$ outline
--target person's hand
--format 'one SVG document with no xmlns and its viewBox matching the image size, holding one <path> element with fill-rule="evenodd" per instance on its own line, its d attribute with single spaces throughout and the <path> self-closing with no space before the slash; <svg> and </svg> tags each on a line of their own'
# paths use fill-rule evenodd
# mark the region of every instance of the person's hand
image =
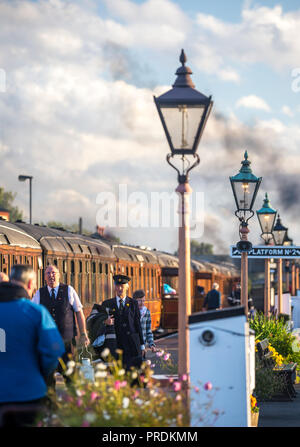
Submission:
<svg viewBox="0 0 300 447">
<path fill-rule="evenodd" d="M 152 352 L 156 352 L 157 349 L 156 346 L 152 345 L 150 348 Z"/>
<path fill-rule="evenodd" d="M 142 358 L 145 358 L 146 352 L 145 348 L 144 350 L 140 351 L 142 352 Z"/>
<path fill-rule="evenodd" d="M 80 343 L 84 345 L 86 348 L 90 343 L 90 341 L 88 335 L 85 333 L 84 333 L 80 335 Z"/>
<path fill-rule="evenodd" d="M 114 316 L 109 316 L 105 322 L 104 321 L 105 325 L 109 325 L 109 326 L 114 324 Z"/>
</svg>

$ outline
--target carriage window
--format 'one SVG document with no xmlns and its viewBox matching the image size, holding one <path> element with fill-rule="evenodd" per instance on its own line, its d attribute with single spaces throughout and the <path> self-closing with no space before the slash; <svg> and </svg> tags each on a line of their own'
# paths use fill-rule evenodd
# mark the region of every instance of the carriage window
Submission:
<svg viewBox="0 0 300 447">
<path fill-rule="evenodd" d="M 94 262 L 92 262 L 92 272 L 95 273 L 96 273 L 96 263 Z"/>
<path fill-rule="evenodd" d="M 105 274 L 108 275 L 108 264 L 105 264 Z"/>
<path fill-rule="evenodd" d="M 74 274 L 75 272 L 75 264 L 73 260 L 71 262 L 71 273 Z"/>
<path fill-rule="evenodd" d="M 82 273 L 82 261 L 79 261 L 79 273 Z"/>
<path fill-rule="evenodd" d="M 102 274 L 102 263 L 99 263 L 99 273 Z"/>
<path fill-rule="evenodd" d="M 58 264 L 58 260 L 56 259 L 55 258 L 53 262 L 56 267 Z"/>
</svg>

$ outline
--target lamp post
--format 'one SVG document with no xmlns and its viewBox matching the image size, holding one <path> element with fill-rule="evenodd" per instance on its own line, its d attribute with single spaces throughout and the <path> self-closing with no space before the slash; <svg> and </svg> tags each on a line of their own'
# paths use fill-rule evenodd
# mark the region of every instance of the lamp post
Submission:
<svg viewBox="0 0 300 447">
<path fill-rule="evenodd" d="M 33 176 L 21 175 L 19 175 L 18 178 L 18 180 L 23 182 L 27 180 L 28 178 L 29 182 L 29 220 L 31 225 L 32 223 L 32 182 Z"/>
<path fill-rule="evenodd" d="M 288 293 L 290 290 L 290 262 L 287 260 L 285 263 L 285 269 L 286 279 L 285 284 L 286 282 L 286 289 Z M 287 230 L 286 235 L 283 244 L 283 245 L 288 246 L 292 246 L 293 244 L 293 240 L 288 236 L 288 232 Z"/>
<path fill-rule="evenodd" d="M 188 200 L 192 190 L 189 184 L 188 172 L 201 162 L 196 152 L 213 104 L 211 98 L 204 95 L 196 90 L 190 76 L 192 72 L 190 68 L 185 65 L 187 59 L 183 49 L 179 58 L 181 65 L 176 72 L 177 77 L 170 90 L 158 97 L 154 97 L 155 104 L 171 151 L 167 156 L 167 162 L 177 171 L 179 184 L 176 190 L 180 198 L 179 213 L 180 217 L 179 228 L 179 277 L 178 332 L 178 376 L 189 374 L 189 347 L 188 316 L 191 312 L 190 267 L 190 244 Z M 180 169 L 171 162 L 177 155 L 181 157 L 182 168 Z M 192 165 L 187 157 L 193 157 Z"/>
<path fill-rule="evenodd" d="M 273 239 L 273 235 L 272 233 L 277 212 L 270 205 L 268 194 L 266 193 L 262 208 L 256 211 L 262 233 L 261 236 L 265 243 L 265 245 L 270 245 Z M 265 316 L 269 316 L 270 306 L 270 290 L 271 286 L 270 281 L 270 259 L 266 257 L 265 262 L 265 275 L 264 298 L 264 312 Z"/>
<path fill-rule="evenodd" d="M 283 245 L 286 235 L 287 231 L 286 227 L 282 225 L 280 217 L 280 215 L 278 215 L 276 223 L 273 229 L 273 234 L 275 242 L 276 245 L 281 246 Z M 277 289 L 278 309 L 278 314 L 282 313 L 282 258 L 278 258 L 277 261 Z"/>
<path fill-rule="evenodd" d="M 241 304 L 244 305 L 246 318 L 248 315 L 248 251 L 251 249 L 252 245 L 248 240 L 247 236 L 249 232 L 248 225 L 248 221 L 254 214 L 253 210 L 252 210 L 262 178 L 263 177 L 256 177 L 252 172 L 250 165 L 251 163 L 248 159 L 248 154 L 245 150 L 244 156 L 244 160 L 241 162 L 242 166 L 238 174 L 234 176 L 230 177 L 230 181 L 236 205 L 236 209 L 235 214 L 238 218 L 240 222 L 239 232 L 240 236 L 240 240 L 237 244 L 237 248 L 241 253 Z"/>
</svg>

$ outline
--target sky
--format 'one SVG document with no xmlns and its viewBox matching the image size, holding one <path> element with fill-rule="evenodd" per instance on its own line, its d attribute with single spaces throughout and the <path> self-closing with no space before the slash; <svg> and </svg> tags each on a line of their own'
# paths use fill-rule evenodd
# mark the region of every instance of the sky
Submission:
<svg viewBox="0 0 300 447">
<path fill-rule="evenodd" d="M 53 220 L 75 224 L 81 216 L 84 227 L 93 232 L 97 224 L 103 225 L 126 243 L 151 247 L 173 253 L 178 248 L 178 230 L 171 220 L 170 224 L 162 222 L 167 210 L 152 207 L 152 194 L 173 194 L 177 186 L 176 172 L 166 163 L 166 155 L 170 151 L 152 98 L 170 89 L 175 80 L 181 49 L 185 50 L 188 66 L 193 70 L 192 79 L 197 89 L 207 96 L 211 94 L 214 104 L 198 149 L 201 162 L 190 174 L 190 184 L 193 191 L 192 220 L 198 219 L 199 227 L 190 234 L 195 241 L 214 244 L 214 253 L 229 253 L 229 247 L 240 239 L 229 177 L 238 173 L 246 149 L 248 153 L 253 173 L 263 179 L 254 208 L 260 209 L 267 191 L 273 208 L 277 209 L 295 244 L 300 230 L 299 208 L 300 196 L 300 130 L 298 125 L 300 114 L 300 7 L 297 1 L 189 0 L 0 0 L 0 134 L 1 186 L 16 193 L 15 204 L 23 210 L 25 222 L 29 219 L 29 183 L 18 182 L 18 174 L 33 175 L 33 222 L 39 223 Z M 254 244 L 260 243 L 260 229 L 255 215 L 249 222 L 249 240 Z M 124 220 L 119 214 L 126 204 L 129 217 Z M 118 211 L 116 222 L 110 218 L 112 209 Z M 161 224 L 155 226 L 149 216 L 153 216 Z"/>
</svg>

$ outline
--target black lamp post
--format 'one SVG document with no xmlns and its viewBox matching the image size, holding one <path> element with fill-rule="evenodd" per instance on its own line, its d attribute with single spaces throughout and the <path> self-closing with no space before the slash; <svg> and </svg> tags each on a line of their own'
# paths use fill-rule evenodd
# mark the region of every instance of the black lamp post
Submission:
<svg viewBox="0 0 300 447">
<path fill-rule="evenodd" d="M 290 290 L 290 262 L 291 261 L 287 260 L 285 262 L 285 268 L 286 282 L 285 280 L 286 286 L 286 291 L 289 292 Z M 285 246 L 293 246 L 293 240 L 288 236 L 288 232 L 287 230 L 283 244 Z"/>
<path fill-rule="evenodd" d="M 33 177 L 31 176 L 23 175 L 19 175 L 18 178 L 18 180 L 23 182 L 27 180 L 28 178 L 29 182 L 29 219 L 31 225 L 32 223 L 32 181 Z"/>
<path fill-rule="evenodd" d="M 272 233 L 277 213 L 277 211 L 270 206 L 270 202 L 268 196 L 266 192 L 262 208 L 256 211 L 262 233 L 261 236 L 263 240 L 264 240 L 266 245 L 269 245 L 270 243 L 273 239 L 273 235 Z"/>
<path fill-rule="evenodd" d="M 273 229 L 273 235 L 275 242 L 276 246 L 282 246 L 286 237 L 287 231 L 288 229 L 284 226 L 282 224 L 280 217 L 280 215 L 278 215 L 276 223 Z M 277 288 L 278 308 L 278 314 L 282 314 L 282 258 L 278 258 L 277 261 Z"/>
<path fill-rule="evenodd" d="M 192 168 L 199 164 L 200 158 L 196 152 L 213 104 L 210 96 L 208 97 L 196 90 L 190 76 L 192 72 L 190 68 L 185 65 L 187 59 L 183 49 L 180 55 L 181 66 L 176 71 L 177 77 L 171 89 L 160 96 L 154 99 L 171 152 L 167 156 L 167 162 L 177 171 L 179 184 L 176 191 L 180 196 L 180 206 L 179 211 L 180 215 L 179 234 L 179 284 L 178 341 L 178 371 L 179 375 L 189 374 L 189 349 L 188 326 L 188 316 L 191 312 L 190 265 L 190 244 L 188 198 L 192 191 L 188 182 L 188 175 Z M 181 170 L 170 161 L 179 155 L 183 164 Z M 188 158 L 192 157 L 192 165 Z"/>
<path fill-rule="evenodd" d="M 280 215 L 278 215 L 276 223 L 273 229 L 273 234 L 275 242 L 276 245 L 281 246 L 282 246 L 286 237 L 287 231 L 288 229 L 284 226 L 282 224 L 280 217 Z"/>
<path fill-rule="evenodd" d="M 270 201 L 266 192 L 262 208 L 256 211 L 262 233 L 261 236 L 265 243 L 265 245 L 269 245 L 273 240 L 273 235 L 272 233 L 276 216 L 278 212 L 270 206 Z M 270 259 L 266 257 L 265 262 L 265 276 L 264 299 L 264 314 L 269 317 L 270 308 L 271 304 L 270 297 L 270 291 L 271 287 L 270 280 Z"/>
<path fill-rule="evenodd" d="M 248 241 L 247 234 L 249 233 L 248 226 L 248 221 L 254 214 L 253 207 L 262 178 L 263 177 L 256 177 L 252 172 L 250 165 L 251 163 L 248 159 L 247 150 L 244 154 L 244 160 L 241 162 L 242 166 L 239 173 L 234 176 L 230 177 L 230 181 L 236 205 L 236 209 L 235 214 L 238 218 L 240 222 L 239 232 L 240 236 L 240 240 L 237 244 L 238 251 L 241 251 L 241 303 L 245 308 L 245 313 L 248 317 L 248 251 L 252 248 L 252 244 Z"/>
</svg>

